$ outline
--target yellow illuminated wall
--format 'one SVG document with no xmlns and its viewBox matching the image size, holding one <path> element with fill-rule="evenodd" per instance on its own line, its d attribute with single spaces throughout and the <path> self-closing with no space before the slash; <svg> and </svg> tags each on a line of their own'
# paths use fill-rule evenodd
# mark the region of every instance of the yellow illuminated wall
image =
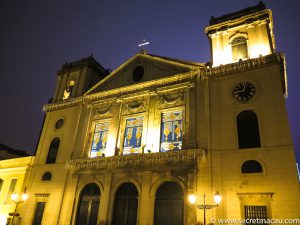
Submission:
<svg viewBox="0 0 300 225">
<path fill-rule="evenodd" d="M 0 225 L 5 225 L 10 212 L 14 212 L 16 205 L 10 198 L 8 195 L 12 179 L 17 179 L 17 181 L 13 192 L 18 194 L 23 193 L 27 185 L 27 180 L 31 166 L 34 159 L 33 155 L 28 157 L 16 158 L 13 159 L 3 160 L 0 161 L 0 178 L 3 182 L 0 191 Z M 23 204 L 19 204 L 18 209 L 21 209 L 22 205 Z"/>
</svg>

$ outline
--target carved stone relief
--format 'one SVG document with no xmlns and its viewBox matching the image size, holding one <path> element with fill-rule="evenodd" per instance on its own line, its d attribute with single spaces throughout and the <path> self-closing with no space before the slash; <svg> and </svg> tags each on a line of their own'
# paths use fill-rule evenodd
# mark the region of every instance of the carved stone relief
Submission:
<svg viewBox="0 0 300 225">
<path fill-rule="evenodd" d="M 159 105 L 160 103 L 162 108 L 169 107 L 179 106 L 184 104 L 184 93 L 178 93 L 174 94 L 164 94 L 160 96 L 159 103 Z"/>
<path fill-rule="evenodd" d="M 127 102 L 124 103 L 123 114 L 135 113 L 144 112 L 146 110 L 147 102 L 144 100 L 139 100 L 141 101 Z"/>
<path fill-rule="evenodd" d="M 112 116 L 112 105 L 108 105 L 110 106 L 104 106 L 95 108 L 94 111 L 93 116 L 97 118 L 102 117 Z"/>
</svg>

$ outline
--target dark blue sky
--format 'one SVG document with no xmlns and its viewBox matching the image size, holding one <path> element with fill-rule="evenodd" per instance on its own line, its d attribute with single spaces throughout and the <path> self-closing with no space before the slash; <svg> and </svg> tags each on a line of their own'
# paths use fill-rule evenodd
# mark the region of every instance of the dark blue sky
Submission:
<svg viewBox="0 0 300 225">
<path fill-rule="evenodd" d="M 0 142 L 15 148 L 26 150 L 30 153 L 34 152 L 43 117 L 42 106 L 53 96 L 56 80 L 56 73 L 65 62 L 69 62 L 86 57 L 93 53 L 95 58 L 106 68 L 114 69 L 138 52 L 138 44 L 145 38 L 151 42 L 148 51 L 153 54 L 202 62 L 210 61 L 210 52 L 209 43 L 204 31 L 211 16 L 218 16 L 251 6 L 256 5 L 259 1 L 247 0 L 213 0 L 209 1 L 191 0 L 186 1 L 180 0 L 64 0 L 22 0 L 0 1 L 0 100 L 2 104 L 0 112 Z M 276 50 L 285 52 L 287 60 L 288 86 L 289 93 L 287 104 L 290 126 L 297 152 L 298 160 L 300 162 L 300 87 L 298 67 L 300 48 L 299 50 L 300 4 L 298 0 L 268 0 L 263 2 L 273 11 Z"/>
</svg>

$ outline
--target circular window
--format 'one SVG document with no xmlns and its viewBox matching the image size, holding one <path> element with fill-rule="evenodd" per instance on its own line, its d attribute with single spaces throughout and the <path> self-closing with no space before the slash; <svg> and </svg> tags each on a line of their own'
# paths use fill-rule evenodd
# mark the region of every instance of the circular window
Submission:
<svg viewBox="0 0 300 225">
<path fill-rule="evenodd" d="M 45 172 L 42 177 L 42 181 L 50 181 L 52 178 L 52 174 L 49 172 Z"/>
<path fill-rule="evenodd" d="M 64 124 L 64 120 L 63 119 L 60 119 L 56 122 L 55 127 L 56 129 L 60 129 L 63 125 Z"/>
<path fill-rule="evenodd" d="M 144 70 L 143 66 L 139 66 L 135 68 L 133 72 L 133 80 L 136 82 L 140 81 L 142 78 L 144 74 Z"/>
</svg>

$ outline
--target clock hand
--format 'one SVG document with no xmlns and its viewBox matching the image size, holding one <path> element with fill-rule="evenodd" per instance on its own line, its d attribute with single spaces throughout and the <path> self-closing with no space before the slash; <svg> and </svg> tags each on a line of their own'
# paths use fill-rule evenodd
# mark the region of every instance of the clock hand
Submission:
<svg viewBox="0 0 300 225">
<path fill-rule="evenodd" d="M 245 90 L 240 90 L 238 91 L 234 91 L 233 94 L 235 94 L 243 92 Z"/>
<path fill-rule="evenodd" d="M 245 91 L 246 85 L 247 82 L 244 82 L 243 93 Z"/>
</svg>

